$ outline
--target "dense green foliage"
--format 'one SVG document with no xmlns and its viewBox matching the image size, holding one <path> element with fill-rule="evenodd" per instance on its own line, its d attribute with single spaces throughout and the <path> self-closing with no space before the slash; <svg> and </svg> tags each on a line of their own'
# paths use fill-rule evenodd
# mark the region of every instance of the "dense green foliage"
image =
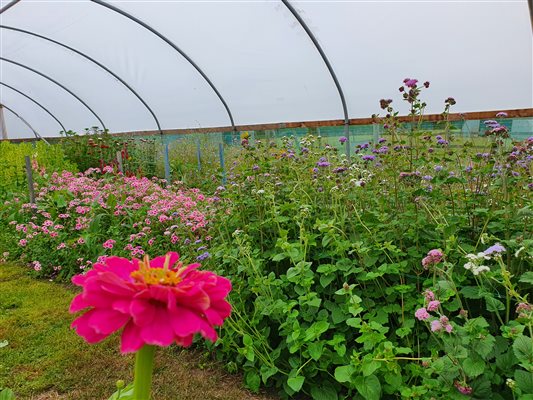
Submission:
<svg viewBox="0 0 533 400">
<path fill-rule="evenodd" d="M 485 137 L 455 140 L 447 116 L 454 99 L 446 98 L 442 132 L 425 132 L 420 123 L 425 104 L 418 98 L 422 90 L 415 80 L 406 79 L 400 89 L 410 108 L 411 124 L 399 124 L 389 99 L 380 102 L 387 115 L 381 120 L 387 134 L 375 141 L 356 145 L 349 160 L 330 140 L 316 136 L 261 141 L 242 138 L 242 147 L 233 149 L 224 175 L 218 166 L 216 151 L 207 154 L 201 171 L 197 173 L 196 142 L 184 141 L 171 149 L 171 164 L 179 183 L 164 189 L 159 181 L 115 175 L 114 153 L 123 145 L 107 134 L 69 138 L 64 144 L 67 156 L 81 168 L 99 167 L 78 175 L 67 174 L 48 176 L 40 184 L 37 206 L 9 200 L 0 210 L 6 258 L 22 259 L 39 276 L 66 278 L 97 261 L 99 255 L 159 255 L 174 249 L 184 254 L 185 261 L 200 260 L 204 266 L 232 279 L 232 311 L 213 350 L 231 371 L 244 370 L 246 386 L 255 391 L 264 386 L 275 388 L 283 398 L 310 398 L 314 400 L 375 399 L 533 399 L 533 306 L 530 299 L 533 282 L 533 212 L 531 208 L 533 137 L 521 142 L 513 142 L 503 121 L 486 121 Z M 213 196 L 205 197 L 198 189 L 177 189 L 194 184 Z"/>
<path fill-rule="evenodd" d="M 62 146 L 56 145 L 48 145 L 43 142 L 38 142 L 34 145 L 30 143 L 13 144 L 6 141 L 0 141 L 0 199 L 11 198 L 13 194 L 23 191 L 27 184 L 25 168 L 25 156 L 30 156 L 32 160 L 32 165 L 35 172 L 39 171 L 42 176 L 54 172 L 66 170 L 71 171 L 76 171 L 76 165 L 65 160 L 64 150 Z"/>
</svg>

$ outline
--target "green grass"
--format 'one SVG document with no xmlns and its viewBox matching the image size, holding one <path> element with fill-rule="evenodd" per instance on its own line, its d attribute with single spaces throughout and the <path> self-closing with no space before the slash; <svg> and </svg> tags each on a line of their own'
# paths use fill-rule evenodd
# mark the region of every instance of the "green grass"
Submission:
<svg viewBox="0 0 533 400">
<path fill-rule="evenodd" d="M 68 313 L 68 305 L 78 290 L 70 286 L 36 280 L 27 276 L 23 268 L 12 264 L 0 264 L 0 342 L 7 339 L 8 345 L 0 349 L 0 387 L 12 388 L 18 399 L 32 399 L 36 400 L 53 399 L 93 400 L 106 399 L 115 391 L 115 382 L 121 378 L 127 382 L 132 380 L 133 356 L 120 355 L 117 335 L 99 344 L 89 346 L 68 327 L 74 317 Z M 205 356 L 198 352 L 171 347 L 167 349 L 159 349 L 156 358 L 153 398 L 159 400 L 195 400 L 218 399 L 234 400 L 249 399 L 267 399 L 267 396 L 255 396 L 242 389 L 240 377 L 228 375 L 211 362 L 206 362 Z"/>
</svg>

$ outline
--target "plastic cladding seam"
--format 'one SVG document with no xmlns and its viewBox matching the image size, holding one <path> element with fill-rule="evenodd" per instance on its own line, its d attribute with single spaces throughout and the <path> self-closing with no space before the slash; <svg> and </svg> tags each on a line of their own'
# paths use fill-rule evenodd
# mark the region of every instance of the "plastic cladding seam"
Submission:
<svg viewBox="0 0 533 400">
<path fill-rule="evenodd" d="M 52 117 L 61 127 L 64 132 L 66 132 L 67 131 L 64 126 L 59 119 L 40 103 L 35 100 L 31 97 L 25 93 L 14 87 L 3 82 L 0 82 L 0 85 L 2 85 L 16 92 L 25 97 L 34 103 L 42 109 Z"/>
<path fill-rule="evenodd" d="M 11 63 L 18 66 L 26 69 L 41 76 L 50 81 L 54 83 L 66 91 L 74 97 L 88 109 L 96 118 L 102 126 L 104 130 L 107 130 L 106 126 L 100 118 L 83 100 L 70 90 L 66 87 L 57 81 L 43 73 L 21 63 L 8 59 L 4 57 L 0 57 L 0 60 Z"/>
<path fill-rule="evenodd" d="M 199 66 L 182 50 L 178 46 L 165 36 L 143 21 L 121 9 L 115 6 L 100 0 L 90 0 L 90 1 L 107 8 L 127 18 L 143 27 L 151 32 L 164 41 L 182 56 L 193 66 L 209 85 L 213 90 L 222 103 L 229 117 L 234 132 L 236 129 L 233 117 L 229 107 L 224 99 L 218 90 L 212 82 Z"/>
</svg>

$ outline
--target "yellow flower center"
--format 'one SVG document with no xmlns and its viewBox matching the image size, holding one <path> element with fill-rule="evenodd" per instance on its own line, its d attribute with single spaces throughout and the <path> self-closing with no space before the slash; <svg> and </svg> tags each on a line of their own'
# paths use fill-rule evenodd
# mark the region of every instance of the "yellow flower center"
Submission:
<svg viewBox="0 0 533 400">
<path fill-rule="evenodd" d="M 130 276 L 135 280 L 149 285 L 162 285 L 175 286 L 183 279 L 179 276 L 181 270 L 171 270 L 169 267 L 170 259 L 170 255 L 167 255 L 163 268 L 151 268 L 148 255 L 145 255 L 144 260 L 139 262 L 139 269 L 132 272 Z"/>
</svg>

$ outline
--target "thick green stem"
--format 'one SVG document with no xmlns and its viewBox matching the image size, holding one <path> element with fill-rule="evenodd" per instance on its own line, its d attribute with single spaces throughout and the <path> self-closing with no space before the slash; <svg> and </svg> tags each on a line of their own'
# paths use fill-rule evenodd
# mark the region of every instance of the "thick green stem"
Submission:
<svg viewBox="0 0 533 400">
<path fill-rule="evenodd" d="M 145 345 L 138 351 L 136 355 L 134 377 L 134 400 L 150 400 L 151 385 L 154 360 L 155 346 L 149 345 Z"/>
</svg>

